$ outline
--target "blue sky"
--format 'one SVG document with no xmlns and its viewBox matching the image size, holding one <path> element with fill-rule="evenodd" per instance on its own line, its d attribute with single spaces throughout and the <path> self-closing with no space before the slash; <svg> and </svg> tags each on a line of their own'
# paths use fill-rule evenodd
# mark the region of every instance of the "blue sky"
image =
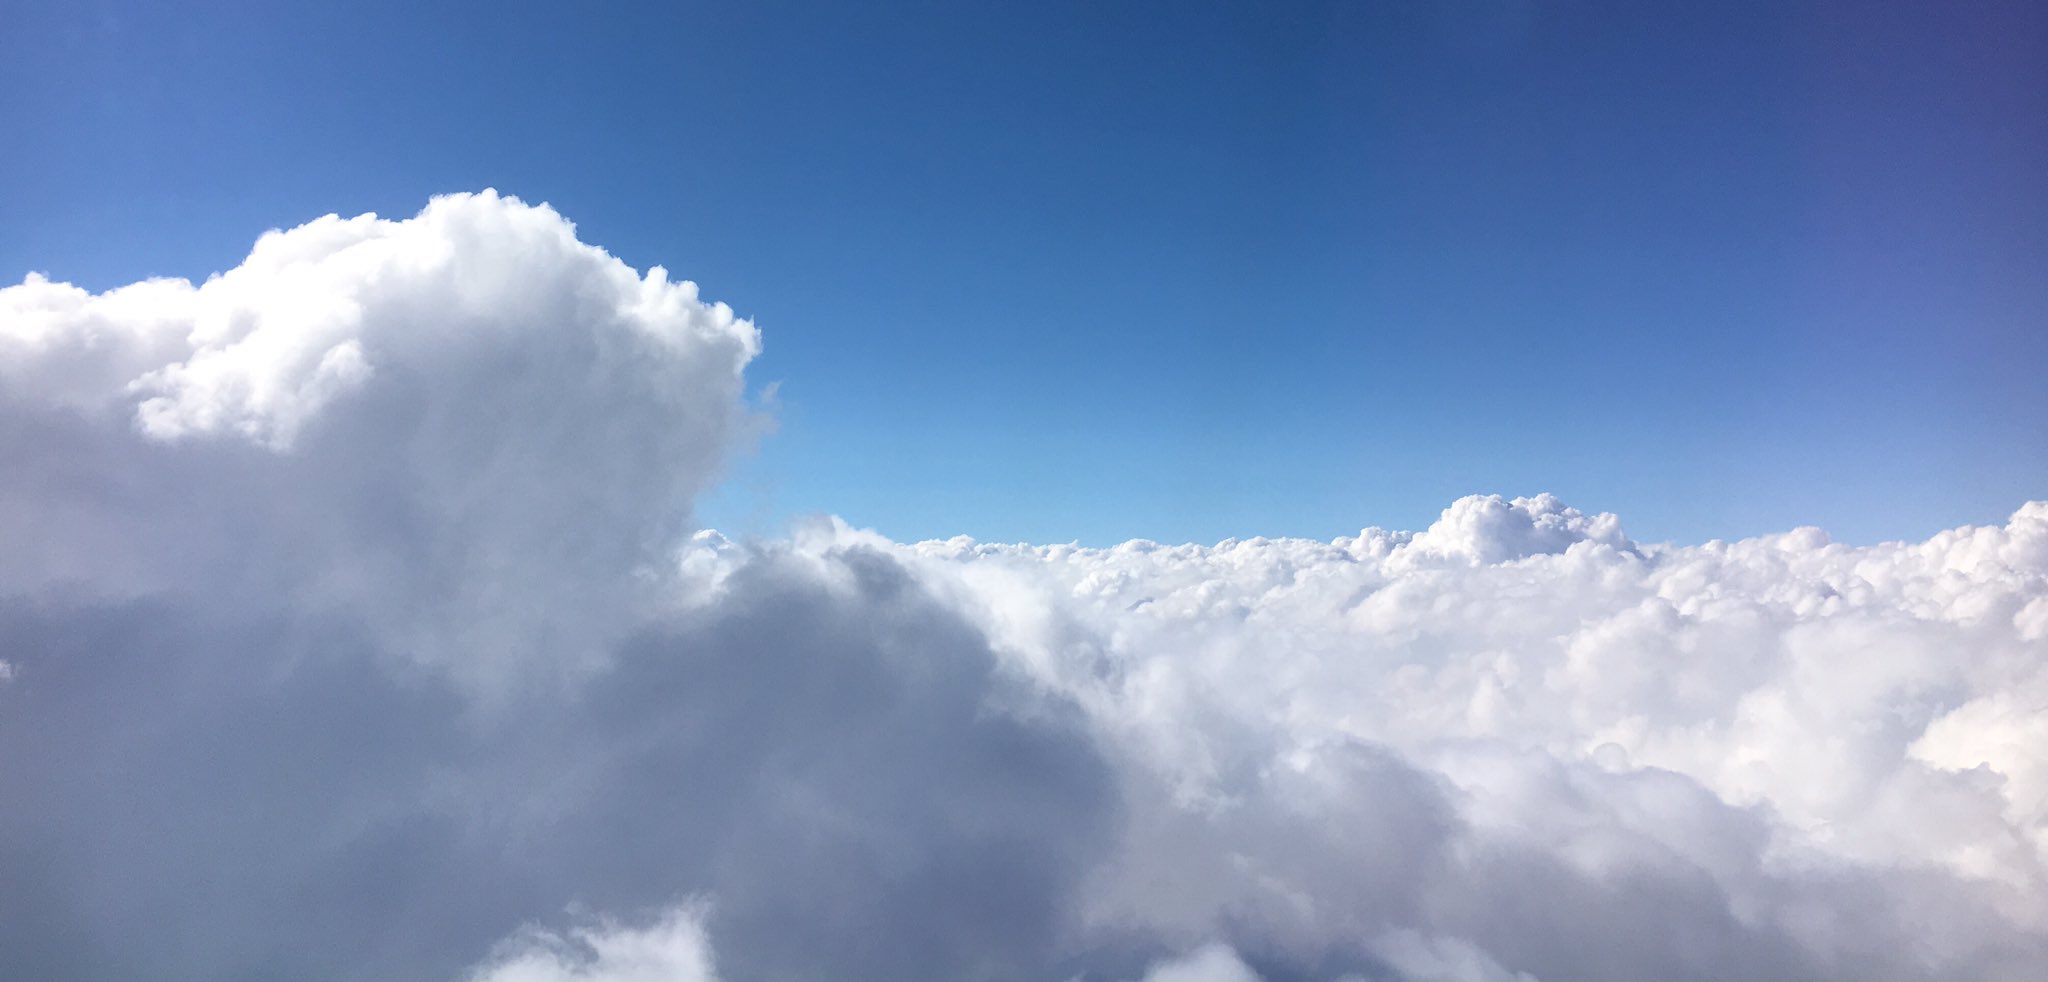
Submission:
<svg viewBox="0 0 2048 982">
<path fill-rule="evenodd" d="M 1618 511 L 1637 538 L 1696 540 L 1819 524 L 1849 542 L 1917 536 L 1958 523 L 1995 521 L 2048 489 L 2048 9 L 2031 3 L 1705 5 L 1473 2 L 1442 4 L 545 4 L 15 4 L 0 12 L 0 273 L 12 281 L 31 269 L 99 289 L 153 274 L 199 277 L 237 262 L 259 231 L 329 212 L 411 215 L 431 194 L 487 186 L 559 207 L 592 240 L 639 267 L 660 263 L 760 323 L 768 345 L 752 379 L 779 383 L 779 430 L 707 507 L 711 522 L 768 533 L 792 515 L 831 511 L 899 538 L 953 535 L 1044 541 L 1342 534 L 1367 524 L 1417 528 L 1459 494 L 1555 492 L 1582 508 Z"/>
</svg>

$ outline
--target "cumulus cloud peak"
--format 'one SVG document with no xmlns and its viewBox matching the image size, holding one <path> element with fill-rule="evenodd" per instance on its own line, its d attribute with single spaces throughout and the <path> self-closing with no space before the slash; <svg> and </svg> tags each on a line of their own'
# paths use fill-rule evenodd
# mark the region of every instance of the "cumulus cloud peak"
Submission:
<svg viewBox="0 0 2048 982">
<path fill-rule="evenodd" d="M 25 471 L 0 484 L 0 521 L 24 561 L 0 566 L 0 585 L 83 580 L 144 591 L 254 573 L 251 590 L 289 592 L 301 605 L 345 611 L 428 659 L 487 657 L 595 638 L 635 588 L 635 574 L 687 533 L 691 503 L 753 426 L 742 401 L 744 365 L 760 350 L 757 329 L 657 267 L 644 276 L 577 236 L 556 211 L 488 191 L 436 198 L 414 218 L 327 217 L 262 236 L 243 263 L 200 284 L 160 279 L 95 294 L 36 276 L 0 292 L 0 376 L 20 424 L 3 434 L 15 459 L 49 460 L 86 492 L 83 498 L 53 498 Z M 527 600 L 553 591 L 561 600 L 542 615 Z"/>
</svg>

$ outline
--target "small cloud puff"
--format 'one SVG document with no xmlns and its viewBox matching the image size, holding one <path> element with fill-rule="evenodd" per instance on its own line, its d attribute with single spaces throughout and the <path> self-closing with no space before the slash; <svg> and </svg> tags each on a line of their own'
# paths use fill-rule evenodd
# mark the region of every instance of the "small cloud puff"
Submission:
<svg viewBox="0 0 2048 982">
<path fill-rule="evenodd" d="M 1260 982 L 1258 976 L 1227 947 L 1219 944 L 1212 944 L 1180 957 L 1156 963 L 1146 973 L 1142 982 Z"/>
</svg>

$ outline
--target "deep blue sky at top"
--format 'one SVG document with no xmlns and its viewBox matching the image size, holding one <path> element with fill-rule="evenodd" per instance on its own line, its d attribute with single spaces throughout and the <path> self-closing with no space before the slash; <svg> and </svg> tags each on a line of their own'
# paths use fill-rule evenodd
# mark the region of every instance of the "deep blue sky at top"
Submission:
<svg viewBox="0 0 2048 982">
<path fill-rule="evenodd" d="M 6 3 L 0 28 L 0 278 L 37 270 L 98 289 L 156 274 L 198 277 L 236 263 L 260 231 L 329 212 L 410 215 L 433 193 L 489 187 L 558 206 L 593 241 L 638 267 L 661 263 L 759 322 L 768 344 L 753 381 L 781 381 L 781 428 L 706 507 L 721 526 L 768 534 L 790 515 L 828 510 L 903 539 L 953 534 L 1044 541 L 1342 534 L 1366 524 L 1418 528 L 1460 493 L 1554 491 L 1584 508 L 1618 511 L 1638 538 L 1696 540 L 1819 523 L 1849 542 L 1921 535 L 1956 523 L 1995 521 L 2048 486 L 2048 4 L 2032 3 L 1188 3 Z"/>
</svg>

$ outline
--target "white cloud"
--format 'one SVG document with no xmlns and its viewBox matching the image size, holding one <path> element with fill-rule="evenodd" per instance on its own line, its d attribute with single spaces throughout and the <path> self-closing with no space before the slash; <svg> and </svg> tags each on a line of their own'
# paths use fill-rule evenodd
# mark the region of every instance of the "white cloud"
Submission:
<svg viewBox="0 0 2048 982">
<path fill-rule="evenodd" d="M 1762 539 L 1684 547 L 1632 543 L 1613 516 L 1585 516 L 1546 496 L 1530 499 L 1464 498 L 1420 534 L 1368 530 L 1333 542 L 1252 539 L 1202 547 L 1135 542 L 1109 549 L 983 545 L 960 539 L 895 547 L 841 526 L 822 539 L 892 548 L 982 623 L 1010 661 L 1088 708 L 1097 728 L 1200 820 L 1140 813 L 1095 909 L 1108 922 L 1159 921 L 1186 935 L 1256 920 L 1258 936 L 1323 951 L 1388 923 L 1456 935 L 1491 915 L 1479 884 L 1390 864 L 1384 854 L 1437 850 L 1453 865 L 1490 852 L 1519 849 L 1590 883 L 1621 886 L 1648 874 L 1697 879 L 1732 930 L 1774 931 L 1810 971 L 1829 976 L 1881 936 L 1916 936 L 1912 953 L 1886 968 L 1902 977 L 2026 977 L 2025 963 L 1997 953 L 2002 945 L 2037 954 L 2048 927 L 2048 740 L 2037 708 L 2048 688 L 2048 649 L 2034 621 L 2048 587 L 2048 503 L 2026 504 L 2004 526 L 1958 529 L 1922 543 L 1846 548 L 1812 528 Z M 1352 746 L 1382 747 L 1444 786 L 1449 815 L 1390 819 L 1386 768 L 1357 763 Z M 1531 955 L 1508 969 L 1558 975 L 1542 945 L 1525 937 L 1508 944 Z M 1863 923 L 1837 891 L 1846 879 L 1860 883 Z M 1411 911 L 1389 910 L 1386 899 L 1412 887 Z M 1230 857 L 1205 873 L 1185 855 Z M 1363 897 L 1345 879 L 1375 883 Z M 1360 835 L 1373 846 L 1345 855 Z"/>
<path fill-rule="evenodd" d="M 0 975 L 41 978 L 618 979 L 712 975 L 737 979 L 984 978 L 1207 980 L 2033 979 L 2048 939 L 2048 502 L 1922 542 L 1849 548 L 1815 530 L 1697 547 L 1634 543 L 1614 516 L 1582 513 L 1553 498 L 1463 498 L 1424 531 L 1109 548 L 894 542 L 827 520 L 765 544 L 691 532 L 690 503 L 750 428 L 740 372 L 759 347 L 753 327 L 657 270 L 643 276 L 577 238 L 555 212 L 489 193 L 441 199 L 405 221 L 328 218 L 264 237 L 244 264 L 201 285 L 162 279 L 95 294 L 38 276 L 0 296 L 0 726 Z M 664 914 L 515 934 L 566 909 Z"/>
<path fill-rule="evenodd" d="M 1260 982 L 1257 975 L 1226 946 L 1212 944 L 1177 958 L 1157 963 L 1145 973 L 1144 982 Z"/>
<path fill-rule="evenodd" d="M 140 596 L 165 590 L 230 594 L 244 605 L 282 597 L 303 610 L 337 612 L 380 631 L 394 646 L 498 685 L 497 663 L 558 658 L 561 647 L 598 651 L 645 595 L 637 572 L 687 533 L 690 504 L 748 428 L 740 371 L 760 347 L 754 326 L 656 268 L 644 276 L 575 237 L 573 227 L 551 209 L 486 192 L 437 198 L 413 219 L 327 218 L 263 236 L 244 263 L 201 284 L 160 279 L 95 295 L 39 277 L 0 291 L 0 371 L 12 409 L 0 446 L 22 466 L 0 481 L 0 589 L 33 591 L 72 581 Z"/>
<path fill-rule="evenodd" d="M 1995 875 L 2039 886 L 2045 852 L 2020 845 L 2048 816 L 2025 792 L 2039 782 L 2022 694 L 2048 684 L 2047 648 L 2033 624 L 2048 578 L 2048 503 L 2026 505 L 2003 527 L 1959 529 L 1925 542 L 1849 549 L 1810 529 L 1764 539 L 1693 547 L 1639 546 L 1623 537 L 1613 516 L 1583 516 L 1547 496 L 1532 499 L 1464 498 L 1424 533 L 1366 532 L 1330 543 L 1256 539 L 1203 547 L 1137 543 L 1111 548 L 981 546 L 957 540 L 897 547 L 954 589 L 1009 651 L 1160 751 L 1157 763 L 1195 778 L 1215 772 L 1218 748 L 1184 747 L 1190 714 L 1215 713 L 1285 749 L 1360 738 L 1449 766 L 1473 741 L 1579 761 L 1606 747 L 1610 758 L 1687 775 L 1736 805 L 1766 803 L 1788 820 L 1787 840 L 1857 859 L 1942 862 L 1974 875 Z M 1876 806 L 1894 795 L 1958 795 L 2010 816 L 1977 839 Z M 1963 770 L 1992 767 L 2005 785 L 1985 798 Z"/>
<path fill-rule="evenodd" d="M 538 928 L 529 930 L 503 945 L 489 962 L 471 973 L 468 982 L 718 982 L 698 908 L 684 906 L 663 911 L 649 923 L 638 927 L 607 921 L 561 933 Z"/>
</svg>

